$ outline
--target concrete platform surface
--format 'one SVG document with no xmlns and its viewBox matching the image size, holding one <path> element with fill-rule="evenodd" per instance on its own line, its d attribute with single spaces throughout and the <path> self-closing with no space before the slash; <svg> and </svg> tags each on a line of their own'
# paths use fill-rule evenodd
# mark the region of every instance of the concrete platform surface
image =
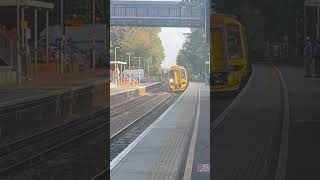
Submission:
<svg viewBox="0 0 320 180">
<path fill-rule="evenodd" d="M 283 119 L 283 102 L 281 81 L 275 68 L 270 64 L 256 64 L 253 69 L 253 73 L 246 87 L 240 94 L 231 106 L 232 108 L 219 116 L 214 121 L 214 125 L 211 134 L 211 143 L 213 143 L 211 153 L 211 178 L 219 180 L 237 180 L 250 179 L 269 180 L 274 179 L 278 165 L 278 158 L 280 146 L 281 134 L 281 130 Z M 211 108 L 215 108 L 214 103 Z"/>
<path fill-rule="evenodd" d="M 135 84 L 130 86 L 126 85 L 128 86 L 123 86 L 115 88 L 110 88 L 110 94 L 111 96 L 119 93 L 123 93 L 129 91 L 141 88 L 154 85 L 155 84 L 160 83 L 158 82 L 151 82 L 147 83 Z"/>
<path fill-rule="evenodd" d="M 15 101 L 20 99 L 37 97 L 40 95 L 45 95 L 49 93 L 76 88 L 83 88 L 92 85 L 96 83 L 107 83 L 107 71 L 103 70 L 98 70 L 93 72 L 87 72 L 72 74 L 67 74 L 61 77 L 62 78 L 56 77 L 48 77 L 47 79 L 31 80 L 24 80 L 20 85 L 16 84 L 6 84 L 0 85 L 0 104 L 5 104 L 11 101 Z"/>
<path fill-rule="evenodd" d="M 192 172 L 191 176 L 191 180 L 210 180 L 210 87 L 203 84 L 201 84 L 200 89 L 200 97 L 199 104 L 200 102 L 199 109 L 200 107 L 199 117 L 198 128 L 196 136 L 196 141 L 194 149 L 194 153 L 192 154 L 193 158 Z"/>
<path fill-rule="evenodd" d="M 289 138 L 288 155 L 286 179 L 289 180 L 314 179 L 320 179 L 319 163 L 320 161 L 320 142 L 319 144 L 320 135 L 320 78 L 304 78 L 304 67 L 302 66 L 279 65 L 279 68 L 285 80 L 288 90 L 288 95 L 290 107 L 290 121 Z"/>
<path fill-rule="evenodd" d="M 174 180 L 183 178 L 186 162 L 187 155 L 189 150 L 190 141 L 195 120 L 196 117 L 198 104 L 199 84 L 194 83 L 190 83 L 189 87 L 181 97 L 177 100 L 175 104 L 170 107 L 151 127 L 154 127 L 149 132 L 145 134 L 144 138 L 130 151 L 116 165 L 111 168 L 111 180 Z"/>
</svg>

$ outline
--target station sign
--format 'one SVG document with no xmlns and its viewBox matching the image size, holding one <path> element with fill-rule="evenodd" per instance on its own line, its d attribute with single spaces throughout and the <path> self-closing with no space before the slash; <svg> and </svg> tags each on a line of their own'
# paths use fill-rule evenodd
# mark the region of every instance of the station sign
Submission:
<svg viewBox="0 0 320 180">
<path fill-rule="evenodd" d="M 142 69 L 136 69 L 134 70 L 130 70 L 130 71 L 128 70 L 124 70 L 123 73 L 124 76 L 129 76 L 131 73 L 131 77 L 136 78 L 140 78 L 138 77 L 143 78 L 144 76 L 144 70 Z"/>
</svg>

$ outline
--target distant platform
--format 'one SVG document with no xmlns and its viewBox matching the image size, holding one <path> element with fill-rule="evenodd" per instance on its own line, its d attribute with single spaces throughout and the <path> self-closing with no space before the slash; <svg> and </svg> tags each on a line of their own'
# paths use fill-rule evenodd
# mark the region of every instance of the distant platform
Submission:
<svg viewBox="0 0 320 180">
<path fill-rule="evenodd" d="M 84 88 L 88 86 L 92 85 L 96 83 L 107 83 L 107 70 L 97 70 L 97 71 L 68 74 L 65 75 L 60 78 L 55 76 L 43 79 L 39 76 L 39 80 L 25 80 L 20 84 L 10 83 L 12 84 L 0 84 L 0 105 L 6 104 L 14 101 L 35 98 L 39 96 L 43 96 L 47 94 L 50 94 L 61 91 L 66 91 L 74 89 Z"/>
<path fill-rule="evenodd" d="M 122 86 L 115 88 L 110 88 L 110 94 L 111 96 L 117 94 L 126 92 L 137 89 L 145 87 L 152 86 L 161 82 L 149 82 L 147 83 L 135 84 L 130 86 L 128 85 Z"/>
</svg>

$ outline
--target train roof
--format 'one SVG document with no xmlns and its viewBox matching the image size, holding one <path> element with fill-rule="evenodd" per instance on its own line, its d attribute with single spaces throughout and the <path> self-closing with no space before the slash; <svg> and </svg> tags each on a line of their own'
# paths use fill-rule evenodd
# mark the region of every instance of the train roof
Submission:
<svg viewBox="0 0 320 180">
<path fill-rule="evenodd" d="M 211 20 L 211 24 L 213 25 L 222 24 L 220 25 L 224 24 L 231 23 L 242 25 L 242 24 L 239 19 L 239 18 L 233 15 L 228 15 L 224 14 L 214 13 L 213 15 L 212 13 Z M 219 17 L 217 18 L 212 18 L 214 17 Z"/>
<path fill-rule="evenodd" d="M 175 66 L 170 67 L 169 71 L 170 70 L 175 69 L 187 69 L 183 66 L 173 65 Z"/>
</svg>

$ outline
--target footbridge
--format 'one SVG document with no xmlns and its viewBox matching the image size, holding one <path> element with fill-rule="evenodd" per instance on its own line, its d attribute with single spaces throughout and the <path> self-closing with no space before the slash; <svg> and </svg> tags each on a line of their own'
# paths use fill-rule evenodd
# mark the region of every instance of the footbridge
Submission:
<svg viewBox="0 0 320 180">
<path fill-rule="evenodd" d="M 112 0 L 110 7 L 110 22 L 111 26 L 132 26 L 155 27 L 206 27 L 206 22 L 209 16 L 210 10 L 209 0 L 204 0 L 196 4 L 188 4 L 184 2 L 180 1 L 120 1 Z"/>
</svg>

